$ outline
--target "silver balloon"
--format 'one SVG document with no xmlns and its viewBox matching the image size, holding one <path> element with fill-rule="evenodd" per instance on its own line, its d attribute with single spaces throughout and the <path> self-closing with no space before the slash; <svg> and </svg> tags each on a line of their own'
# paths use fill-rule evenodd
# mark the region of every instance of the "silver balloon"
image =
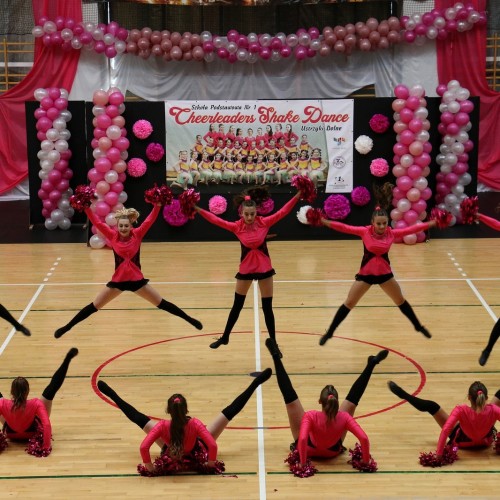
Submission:
<svg viewBox="0 0 500 500">
<path fill-rule="evenodd" d="M 34 95 L 34 96 L 37 101 L 41 101 L 44 98 L 48 96 L 48 91 L 44 88 L 39 88 L 35 90 Z"/>
<path fill-rule="evenodd" d="M 451 147 L 451 151 L 456 155 L 459 155 L 463 153 L 464 151 L 464 146 L 463 144 L 459 142 L 455 142 Z"/>
<path fill-rule="evenodd" d="M 448 165 L 455 165 L 457 162 L 457 157 L 456 155 L 452 153 L 449 153 L 445 155 L 445 161 L 444 163 Z"/>
<path fill-rule="evenodd" d="M 426 119 L 428 116 L 428 109 L 424 107 L 420 107 L 416 109 L 414 113 L 415 118 L 422 120 Z"/>
<path fill-rule="evenodd" d="M 445 144 L 441 144 L 440 147 L 440 152 L 443 154 L 448 154 L 450 152 L 450 148 L 449 146 Z"/>
<path fill-rule="evenodd" d="M 207 31 L 203 31 L 200 35 L 201 41 L 203 42 L 207 42 L 212 40 L 212 36 L 211 32 Z"/>
<path fill-rule="evenodd" d="M 215 58 L 215 56 L 213 52 L 206 52 L 204 56 L 204 60 L 209 63 L 213 62 Z"/>
<path fill-rule="evenodd" d="M 71 136 L 71 132 L 67 129 L 65 129 L 61 131 L 60 130 L 59 135 L 60 139 L 67 141 L 69 140 Z"/>
<path fill-rule="evenodd" d="M 472 123 L 469 121 L 464 127 L 464 131 L 468 132 L 469 131 L 472 129 Z"/>
<path fill-rule="evenodd" d="M 71 225 L 71 222 L 69 218 L 65 217 L 58 223 L 58 227 L 63 230 L 67 230 L 70 229 Z"/>
<path fill-rule="evenodd" d="M 48 172 L 43 170 L 40 170 L 38 173 L 38 175 L 41 180 L 45 180 L 48 179 Z"/>
<path fill-rule="evenodd" d="M 46 229 L 50 230 L 54 230 L 58 227 L 58 223 L 49 218 L 48 217 L 45 221 L 44 226 L 45 224 Z"/>
<path fill-rule="evenodd" d="M 467 172 L 463 174 L 462 175 L 459 180 L 459 184 L 463 185 L 461 186 L 466 186 L 470 184 L 472 180 L 472 179 L 471 175 Z"/>
<path fill-rule="evenodd" d="M 239 48 L 237 51 L 237 60 L 243 62 L 247 60 L 249 54 L 247 50 L 243 48 Z"/>
<path fill-rule="evenodd" d="M 248 55 L 247 62 L 251 64 L 254 64 L 258 59 L 258 55 L 254 53 L 249 53 Z"/>
<path fill-rule="evenodd" d="M 451 101 L 448 105 L 448 109 L 451 113 L 455 114 L 459 112 L 460 108 L 460 104 L 456 101 Z"/>
<path fill-rule="evenodd" d="M 277 51 L 272 51 L 271 58 L 272 61 L 278 61 L 282 58 L 281 57 L 280 51 L 275 50 Z"/>
<path fill-rule="evenodd" d="M 46 151 L 41 150 L 37 152 L 37 156 L 39 160 L 46 160 L 47 158 L 47 151 Z"/>
<path fill-rule="evenodd" d="M 466 100 L 470 97 L 470 93 L 468 89 L 464 88 L 461 88 L 457 90 L 456 94 L 457 100 L 462 101 Z"/>
<path fill-rule="evenodd" d="M 433 23 L 436 28 L 441 29 L 445 27 L 446 25 L 446 21 L 442 16 L 438 16 L 434 19 L 434 23 Z"/>
<path fill-rule="evenodd" d="M 456 196 L 458 197 L 464 193 L 464 186 L 459 183 L 457 184 L 451 188 L 451 192 Z M 453 215 L 457 215 L 459 214 L 455 214 Z"/>
<path fill-rule="evenodd" d="M 469 140 L 469 136 L 467 132 L 463 130 L 461 130 L 457 135 L 457 140 L 462 143 L 464 143 L 468 141 Z"/>
<path fill-rule="evenodd" d="M 451 173 L 452 171 L 452 165 L 444 163 L 441 166 L 440 171 L 445 174 Z"/>
<path fill-rule="evenodd" d="M 439 106 L 439 111 L 442 113 L 446 112 L 447 110 L 448 112 L 448 105 L 445 103 L 441 103 Z"/>
<path fill-rule="evenodd" d="M 248 34 L 247 37 L 249 43 L 254 43 L 258 42 L 258 35 L 255 33 L 252 32 Z"/>
<path fill-rule="evenodd" d="M 60 118 L 62 118 L 65 122 L 69 122 L 71 120 L 72 116 L 71 112 L 69 110 L 65 109 L 60 112 Z"/>
</svg>

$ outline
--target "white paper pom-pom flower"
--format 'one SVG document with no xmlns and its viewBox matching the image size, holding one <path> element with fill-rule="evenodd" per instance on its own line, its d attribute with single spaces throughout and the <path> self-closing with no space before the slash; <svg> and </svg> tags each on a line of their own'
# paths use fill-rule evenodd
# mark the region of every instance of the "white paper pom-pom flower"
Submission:
<svg viewBox="0 0 500 500">
<path fill-rule="evenodd" d="M 297 219 L 303 224 L 309 224 L 308 220 L 307 219 L 307 215 L 308 210 L 312 208 L 310 205 L 305 205 L 300 208 L 297 213 Z"/>
<path fill-rule="evenodd" d="M 361 154 L 366 154 L 370 152 L 372 150 L 373 146 L 373 140 L 368 136 L 364 135 L 360 135 L 356 140 L 354 144 L 356 150 Z"/>
</svg>

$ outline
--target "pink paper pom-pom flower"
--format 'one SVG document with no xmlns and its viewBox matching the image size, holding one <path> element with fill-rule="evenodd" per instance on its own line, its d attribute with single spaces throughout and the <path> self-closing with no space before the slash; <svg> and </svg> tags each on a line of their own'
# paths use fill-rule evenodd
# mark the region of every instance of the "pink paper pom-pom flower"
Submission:
<svg viewBox="0 0 500 500">
<path fill-rule="evenodd" d="M 260 203 L 257 207 L 257 214 L 262 215 L 266 215 L 272 212 L 274 208 L 274 201 L 269 197 Z"/>
<path fill-rule="evenodd" d="M 132 130 L 135 136 L 140 139 L 145 139 L 150 136 L 153 130 L 153 128 L 150 122 L 142 119 L 135 122 L 132 128 Z"/>
<path fill-rule="evenodd" d="M 370 192 L 366 187 L 362 186 L 358 186 L 352 190 L 351 195 L 351 199 L 354 204 L 358 206 L 363 206 L 369 203 L 371 198 Z"/>
<path fill-rule="evenodd" d="M 377 158 L 373 160 L 372 161 L 370 165 L 370 170 L 371 174 L 377 177 L 383 177 L 388 174 L 389 170 L 389 166 L 387 161 L 385 159 L 381 158 Z"/>
<path fill-rule="evenodd" d="M 226 211 L 227 207 L 227 201 L 223 196 L 219 195 L 216 195 L 210 198 L 208 206 L 209 206 L 209 211 L 216 215 L 220 215 L 224 213 Z"/>
<path fill-rule="evenodd" d="M 385 133 L 388 129 L 390 124 L 389 120 L 386 115 L 380 114 L 375 114 L 369 121 L 369 125 L 372 130 L 373 131 L 380 134 Z"/>
<path fill-rule="evenodd" d="M 185 225 L 189 220 L 187 216 L 182 212 L 181 207 L 181 202 L 177 199 L 173 199 L 169 205 L 165 205 L 163 212 L 163 216 L 166 222 L 170 225 L 175 227 L 179 227 Z"/>
<path fill-rule="evenodd" d="M 336 220 L 341 220 L 346 218 L 350 212 L 350 204 L 348 199 L 343 195 L 331 195 L 324 201 L 324 211 L 329 219 Z"/>
<path fill-rule="evenodd" d="M 146 172 L 147 168 L 146 164 L 142 159 L 138 158 L 133 158 L 131 159 L 130 159 L 127 165 L 127 170 L 130 176 L 135 177 L 139 177 L 143 176 Z"/>
<path fill-rule="evenodd" d="M 157 162 L 161 160 L 163 157 L 165 153 L 165 151 L 162 145 L 158 143 L 151 143 L 147 146 L 146 151 L 146 156 L 149 160 L 153 162 Z"/>
</svg>

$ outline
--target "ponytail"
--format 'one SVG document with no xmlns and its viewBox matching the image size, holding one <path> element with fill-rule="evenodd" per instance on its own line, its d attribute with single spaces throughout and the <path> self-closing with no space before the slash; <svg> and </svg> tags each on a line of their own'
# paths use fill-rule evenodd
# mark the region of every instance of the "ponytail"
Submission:
<svg viewBox="0 0 500 500">
<path fill-rule="evenodd" d="M 482 412 L 486 404 L 488 397 L 488 392 L 486 386 L 482 383 L 476 380 L 469 388 L 468 394 L 471 402 L 475 407 L 475 411 L 478 413 Z"/>
<path fill-rule="evenodd" d="M 378 216 L 388 217 L 388 210 L 391 205 L 392 201 L 394 185 L 389 182 L 385 182 L 382 186 L 374 185 L 373 186 L 374 197 L 376 202 L 376 206 L 374 211 L 372 214 L 372 219 Z"/>
<path fill-rule="evenodd" d="M 234 196 L 233 198 L 233 202 L 236 207 L 255 207 L 255 208 L 270 197 L 267 187 L 256 187 L 245 190 L 241 193 Z"/>
<path fill-rule="evenodd" d="M 322 410 L 324 411 L 327 417 L 328 422 L 335 419 L 339 409 L 338 393 L 333 385 L 327 385 L 322 389 L 320 396 L 320 402 L 322 406 Z"/>
<path fill-rule="evenodd" d="M 190 418 L 187 416 L 188 412 L 187 403 L 186 399 L 180 394 L 174 394 L 168 399 L 166 412 L 171 415 L 170 438 L 170 442 L 168 445 L 168 452 L 170 457 L 175 458 L 181 458 L 184 453 L 184 434 L 185 426 Z"/>
<path fill-rule="evenodd" d="M 22 408 L 26 405 L 27 398 L 29 393 L 29 383 L 27 379 L 23 377 L 17 377 L 12 381 L 11 388 L 11 393 L 13 401 L 13 410 L 16 410 Z"/>
</svg>

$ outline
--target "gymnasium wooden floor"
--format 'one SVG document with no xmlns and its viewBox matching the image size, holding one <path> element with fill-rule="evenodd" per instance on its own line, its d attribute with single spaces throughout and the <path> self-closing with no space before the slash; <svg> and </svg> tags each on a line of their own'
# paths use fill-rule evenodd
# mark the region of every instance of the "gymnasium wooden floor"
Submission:
<svg viewBox="0 0 500 500">
<path fill-rule="evenodd" d="M 421 321 L 434 335 L 429 341 L 416 331 L 379 288 L 374 286 L 338 329 L 336 337 L 321 348 L 317 342 L 346 296 L 362 257 L 361 241 L 284 242 L 270 241 L 269 247 L 276 271 L 274 301 L 278 340 L 284 354 L 284 362 L 306 410 L 316 408 L 320 389 L 327 383 L 334 383 L 343 398 L 370 355 L 385 347 L 390 350 L 389 358 L 377 366 L 356 414 L 368 435 L 379 470 L 376 474 L 360 474 L 347 463 L 348 454 L 317 464 L 320 473 L 309 479 L 294 479 L 283 462 L 292 440 L 283 403 L 274 375 L 254 396 L 219 439 L 219 457 L 227 463 L 225 476 L 188 476 L 149 478 L 138 477 L 139 446 L 144 434 L 118 410 L 100 398 L 94 382 L 102 377 L 125 399 L 150 416 L 163 417 L 166 399 L 172 392 L 182 392 L 188 399 L 190 413 L 207 423 L 250 382 L 250 373 L 273 364 L 263 342 L 267 335 L 256 287 L 252 287 L 229 345 L 213 351 L 207 345 L 222 332 L 233 299 L 235 274 L 239 258 L 238 242 L 197 244 L 144 243 L 141 257 L 144 274 L 163 295 L 202 321 L 205 329 L 197 331 L 181 320 L 153 307 L 134 294 L 126 293 L 57 341 L 52 333 L 92 300 L 112 274 L 114 260 L 110 250 L 91 250 L 83 244 L 2 245 L 0 302 L 33 331 L 30 339 L 13 332 L 5 321 L 0 323 L 0 390 L 8 396 L 12 378 L 21 374 L 30 380 L 32 397 L 39 395 L 70 346 L 81 350 L 52 406 L 53 452 L 48 458 L 38 459 L 25 454 L 23 444 L 13 444 L 1 455 L 0 498 L 153 498 L 161 496 L 183 499 L 286 499 L 375 498 L 498 497 L 500 459 L 492 450 L 460 451 L 457 463 L 441 469 L 422 468 L 418 463 L 419 452 L 435 450 L 440 429 L 431 417 L 399 402 L 385 386 L 391 378 L 408 390 L 439 402 L 448 411 L 465 400 L 469 384 L 477 379 L 485 382 L 492 396 L 500 386 L 500 345 L 494 350 L 486 367 L 480 367 L 477 360 L 500 310 L 500 265 L 497 239 L 445 239 L 414 246 L 394 245 L 391 251 L 392 268 Z M 348 434 L 344 444 L 349 448 L 355 445 L 355 438 Z"/>
</svg>

